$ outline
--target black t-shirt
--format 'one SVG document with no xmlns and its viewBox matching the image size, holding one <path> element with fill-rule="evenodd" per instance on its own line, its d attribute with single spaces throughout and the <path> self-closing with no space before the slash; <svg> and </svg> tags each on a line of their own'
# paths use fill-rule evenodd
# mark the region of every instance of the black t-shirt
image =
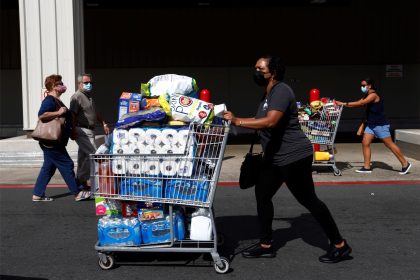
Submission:
<svg viewBox="0 0 420 280">
<path fill-rule="evenodd" d="M 283 166 L 312 155 L 313 151 L 312 144 L 302 131 L 298 119 L 298 115 L 294 92 L 287 84 L 281 82 L 276 84 L 261 102 L 259 106 L 256 118 L 261 118 L 266 116 L 268 112 L 274 110 L 284 112 L 283 116 L 275 127 L 259 130 L 259 134 L 264 153 L 264 159 L 271 162 L 276 165 Z"/>
</svg>

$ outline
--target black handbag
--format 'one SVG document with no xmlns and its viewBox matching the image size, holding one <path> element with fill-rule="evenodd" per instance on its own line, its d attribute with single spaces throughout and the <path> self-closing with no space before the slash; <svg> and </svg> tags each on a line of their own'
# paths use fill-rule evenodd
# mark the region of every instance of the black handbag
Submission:
<svg viewBox="0 0 420 280">
<path fill-rule="evenodd" d="M 249 152 L 245 156 L 245 158 L 241 165 L 240 172 L 239 181 L 239 185 L 241 189 L 247 189 L 252 187 L 256 185 L 260 172 L 263 159 L 263 153 L 253 153 L 253 147 L 255 142 L 256 134 L 255 135 L 254 140 L 251 145 Z"/>
</svg>

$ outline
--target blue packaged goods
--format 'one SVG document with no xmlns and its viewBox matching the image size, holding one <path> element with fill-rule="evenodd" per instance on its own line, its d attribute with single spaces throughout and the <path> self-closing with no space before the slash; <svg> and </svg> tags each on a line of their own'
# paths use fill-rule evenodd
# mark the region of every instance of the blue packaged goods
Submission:
<svg viewBox="0 0 420 280">
<path fill-rule="evenodd" d="M 118 128 L 125 128 L 125 129 L 133 127 L 139 126 L 144 122 L 146 121 L 151 122 L 161 122 L 165 120 L 166 120 L 166 114 L 162 108 L 157 107 L 153 107 L 148 110 L 139 111 L 125 114 L 126 115 L 121 116 L 119 120 L 117 122 L 115 127 Z"/>
<path fill-rule="evenodd" d="M 169 242 L 171 241 L 171 236 L 170 231 L 171 225 L 169 220 L 169 216 L 166 216 L 166 218 L 162 220 L 148 221 L 141 223 L 141 230 L 143 243 L 146 244 L 158 243 Z M 184 217 L 180 212 L 176 212 L 173 216 L 173 231 L 175 240 L 181 240 L 185 238 L 185 228 Z"/>
<path fill-rule="evenodd" d="M 162 180 L 154 179 L 133 178 L 129 179 L 125 179 L 121 181 L 119 191 L 119 195 L 135 196 L 150 197 L 162 198 L 162 194 L 163 184 Z"/>
<path fill-rule="evenodd" d="M 142 94 L 136 93 L 122 92 L 122 93 L 119 100 L 119 104 L 118 119 L 119 119 L 124 115 L 130 113 L 139 111 L 142 105 L 142 98 L 143 100 Z"/>
<path fill-rule="evenodd" d="M 208 200 L 208 181 L 190 180 L 180 180 L 174 179 L 172 180 L 167 180 L 165 187 L 165 198 L 168 198 L 184 200 L 200 201 L 204 202 Z"/>
<path fill-rule="evenodd" d="M 140 223 L 137 218 L 113 218 L 106 216 L 98 220 L 98 235 L 100 246 L 139 246 L 141 243 L 141 236 Z"/>
</svg>

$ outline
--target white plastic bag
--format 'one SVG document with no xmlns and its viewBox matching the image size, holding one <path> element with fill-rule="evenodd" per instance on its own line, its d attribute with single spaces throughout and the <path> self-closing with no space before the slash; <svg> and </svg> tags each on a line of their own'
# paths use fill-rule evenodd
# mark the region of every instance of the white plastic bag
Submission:
<svg viewBox="0 0 420 280">
<path fill-rule="evenodd" d="M 176 93 L 187 96 L 196 97 L 197 95 L 198 87 L 195 79 L 191 78 L 191 77 L 174 74 L 166 74 L 162 75 L 156 76 L 151 79 L 145 84 L 141 84 L 141 93 L 146 96 L 159 96 L 163 94 L 171 95 Z"/>
</svg>

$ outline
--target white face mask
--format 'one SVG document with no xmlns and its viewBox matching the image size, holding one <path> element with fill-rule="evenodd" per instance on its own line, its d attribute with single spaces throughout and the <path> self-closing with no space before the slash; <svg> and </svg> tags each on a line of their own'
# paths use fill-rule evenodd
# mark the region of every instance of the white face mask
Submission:
<svg viewBox="0 0 420 280">
<path fill-rule="evenodd" d="M 368 87 L 366 86 L 361 86 L 361 90 L 363 93 L 367 93 L 368 91 Z"/>
</svg>

